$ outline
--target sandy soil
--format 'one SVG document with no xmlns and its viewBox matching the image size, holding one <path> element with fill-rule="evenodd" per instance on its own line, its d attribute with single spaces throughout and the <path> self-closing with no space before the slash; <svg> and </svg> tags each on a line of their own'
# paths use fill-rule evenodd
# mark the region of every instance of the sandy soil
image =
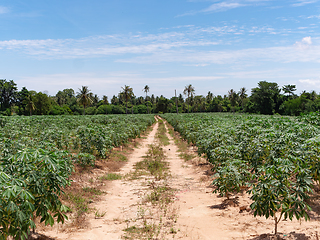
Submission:
<svg viewBox="0 0 320 240">
<path fill-rule="evenodd" d="M 236 205 L 230 204 L 216 194 L 212 193 L 211 179 L 208 175 L 210 168 L 203 159 L 195 158 L 196 163 L 186 162 L 179 157 L 178 149 L 171 136 L 167 134 L 170 140 L 170 144 L 164 148 L 170 167 L 171 177 L 168 182 L 172 188 L 176 189 L 173 207 L 177 213 L 177 218 L 174 224 L 175 234 L 168 234 L 164 239 L 202 239 L 206 240 L 213 239 L 250 239 L 254 240 L 263 239 L 276 239 L 271 236 L 274 226 L 273 220 L 260 217 L 255 217 L 249 208 L 250 200 L 246 194 L 236 196 Z M 91 205 L 101 213 L 107 213 L 102 218 L 96 219 L 94 213 L 90 213 L 87 217 L 88 221 L 86 228 L 75 231 L 62 230 L 58 227 L 39 232 L 54 239 L 66 239 L 70 240 L 83 239 L 121 239 L 124 233 L 124 229 L 132 225 L 139 214 L 139 203 L 147 190 L 146 181 L 149 179 L 140 179 L 136 180 L 120 180 L 112 181 L 102 189 L 108 193 L 99 201 Z M 311 212 L 311 221 L 280 221 L 278 228 L 282 239 L 319 239 L 317 235 L 320 231 L 319 216 L 316 212 Z M 152 131 L 141 143 L 140 147 L 134 150 L 127 163 L 119 172 L 124 175 L 132 171 L 135 163 L 142 160 L 148 149 L 148 145 L 156 141 L 155 135 L 159 124 L 155 124 Z M 316 210 L 318 205 L 313 206 Z"/>
</svg>

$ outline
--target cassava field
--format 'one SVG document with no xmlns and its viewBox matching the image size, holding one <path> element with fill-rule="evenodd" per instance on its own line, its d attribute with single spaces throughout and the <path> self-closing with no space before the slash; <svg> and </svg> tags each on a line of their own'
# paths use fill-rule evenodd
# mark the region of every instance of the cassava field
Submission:
<svg viewBox="0 0 320 240">
<path fill-rule="evenodd" d="M 320 113 L 315 113 L 298 117 L 205 113 L 192 114 L 164 114 L 159 117 L 151 115 L 65 116 L 4 117 L 0 119 L 0 146 L 1 152 L 0 175 L 0 239 L 15 238 L 73 239 L 318 239 L 320 206 L 319 194 L 320 174 Z"/>
<path fill-rule="evenodd" d="M 62 189 L 70 183 L 69 178 L 73 169 L 73 164 L 78 164 L 83 167 L 95 165 L 96 158 L 106 159 L 110 153 L 111 149 L 124 144 L 130 140 L 135 138 L 154 122 L 154 116 L 148 115 L 122 116 L 53 116 L 13 117 L 0 117 L 0 145 L 1 156 L 0 169 L 0 239 L 6 239 L 10 236 L 17 238 L 25 239 L 29 233 L 30 229 L 35 229 L 35 218 L 39 217 L 41 221 L 48 225 L 54 225 L 54 218 L 59 222 L 64 222 L 66 217 L 64 213 L 70 211 L 68 207 L 62 204 L 58 197 Z"/>
</svg>

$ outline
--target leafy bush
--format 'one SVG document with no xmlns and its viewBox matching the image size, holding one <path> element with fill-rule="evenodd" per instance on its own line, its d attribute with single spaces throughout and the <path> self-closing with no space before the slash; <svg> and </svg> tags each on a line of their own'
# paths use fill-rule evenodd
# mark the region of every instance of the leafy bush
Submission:
<svg viewBox="0 0 320 240">
<path fill-rule="evenodd" d="M 41 217 L 40 222 L 44 222 L 52 226 L 54 223 L 54 218 L 57 218 L 57 222 L 63 222 L 67 217 L 63 213 L 69 209 L 60 202 L 59 196 L 62 192 L 62 188 L 69 184 L 68 177 L 70 176 L 72 169 L 70 160 L 65 152 L 49 152 L 45 150 L 39 149 L 34 150 L 30 149 L 25 149 L 12 156 L 9 156 L 2 159 L 0 165 L 0 239 L 5 240 L 10 236 L 16 239 L 27 239 L 30 229 L 35 229 L 34 217 Z"/>
<path fill-rule="evenodd" d="M 89 107 L 85 109 L 86 116 L 87 115 L 95 115 L 96 113 L 96 109 L 97 111 L 96 107 Z"/>
<path fill-rule="evenodd" d="M 95 156 L 88 153 L 80 153 L 77 155 L 77 159 L 76 162 L 80 164 L 80 165 L 84 167 L 89 166 L 94 166 L 95 164 L 96 157 Z"/>
<path fill-rule="evenodd" d="M 294 216 L 298 220 L 301 218 L 309 219 L 307 212 L 307 210 L 311 210 L 310 206 L 305 202 L 309 198 L 308 193 L 312 192 L 312 181 L 310 175 L 310 170 L 307 169 L 306 166 L 300 167 L 295 166 L 289 159 L 275 159 L 274 163 L 270 165 L 264 166 L 259 169 L 260 175 L 256 184 L 253 184 L 252 189 L 249 191 L 252 195 L 251 199 L 254 201 L 250 206 L 254 211 L 254 215 L 265 216 L 266 218 L 273 217 L 275 222 L 275 234 L 277 234 L 277 226 L 282 218 L 292 220 Z"/>
<path fill-rule="evenodd" d="M 248 167 L 243 161 L 236 159 L 232 160 L 229 160 L 225 162 L 219 167 L 216 169 L 216 173 L 214 176 L 217 178 L 213 181 L 213 185 L 215 185 L 217 189 L 213 192 L 219 192 L 221 196 L 226 196 L 228 200 L 229 199 L 230 193 L 233 192 L 240 192 L 242 186 L 245 186 L 250 178 L 250 172 L 248 171 Z"/>
<path fill-rule="evenodd" d="M 97 108 L 96 113 L 99 114 L 106 114 L 107 112 L 107 105 L 101 105 Z"/>
</svg>

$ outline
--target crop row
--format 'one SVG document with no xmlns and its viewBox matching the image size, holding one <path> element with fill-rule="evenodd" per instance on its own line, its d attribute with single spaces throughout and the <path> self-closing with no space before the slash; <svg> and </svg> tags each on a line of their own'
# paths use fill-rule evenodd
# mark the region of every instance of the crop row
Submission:
<svg viewBox="0 0 320 240">
<path fill-rule="evenodd" d="M 309 206 L 306 202 L 313 190 L 314 184 L 320 184 L 320 113 L 314 113 L 300 117 L 265 116 L 255 115 L 217 114 L 187 114 L 183 115 L 167 114 L 162 115 L 184 139 L 198 147 L 198 154 L 206 156 L 207 160 L 213 164 L 213 169 L 216 174 L 213 183 L 220 194 L 229 198 L 231 193 L 236 193 L 245 187 L 253 200 L 251 207 L 256 215 L 271 216 L 275 218 L 275 227 L 281 218 L 309 218 L 308 214 Z"/>
<path fill-rule="evenodd" d="M 20 149 L 35 147 L 50 150 L 67 150 L 73 152 L 89 153 L 105 159 L 110 150 L 114 147 L 118 146 L 140 135 L 140 133 L 153 123 L 153 116 L 149 115 L 136 115 L 132 116 L 114 115 L 109 116 L 100 115 L 95 116 L 44 116 L 22 117 L 4 117 L 0 119 L 0 150 L 3 155 L 16 153 Z"/>
<path fill-rule="evenodd" d="M 106 158 L 112 148 L 123 144 L 136 137 L 154 122 L 154 117 L 150 115 L 143 115 L 120 116 L 44 116 L 22 117 L 0 117 L 0 240 L 7 240 L 10 236 L 16 239 L 28 239 L 31 230 L 35 228 L 34 217 L 40 217 L 40 221 L 53 226 L 55 217 L 57 222 L 63 222 L 67 217 L 64 213 L 69 209 L 61 203 L 59 197 L 64 187 L 70 183 L 69 178 L 73 168 L 73 161 L 76 160 L 83 164 L 93 164 L 96 157 Z"/>
</svg>

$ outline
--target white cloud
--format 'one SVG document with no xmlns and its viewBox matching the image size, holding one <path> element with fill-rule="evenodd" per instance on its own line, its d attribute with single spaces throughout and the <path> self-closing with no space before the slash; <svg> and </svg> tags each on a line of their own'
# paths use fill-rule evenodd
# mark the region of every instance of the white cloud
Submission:
<svg viewBox="0 0 320 240">
<path fill-rule="evenodd" d="M 0 49 L 18 50 L 30 55 L 49 58 L 68 58 L 95 57 L 111 55 L 134 54 L 144 54 L 176 48 L 199 46 L 217 45 L 218 42 L 185 38 L 185 34 L 171 33 L 167 33 L 165 34 L 140 36 L 142 35 L 136 35 L 127 37 L 115 36 L 105 36 L 91 37 L 80 39 L 61 39 L 53 40 L 55 39 L 37 40 L 18 40 L 0 41 Z"/>
<path fill-rule="evenodd" d="M 310 19 L 315 18 L 320 19 L 320 15 L 313 15 L 308 17 L 306 17 Z"/>
<path fill-rule="evenodd" d="M 300 79 L 299 82 L 305 85 L 306 83 L 306 85 L 315 86 L 319 87 L 320 83 L 320 78 L 318 79 Z"/>
<path fill-rule="evenodd" d="M 295 46 L 299 49 L 304 50 L 310 48 L 310 45 L 312 45 L 312 41 L 310 36 L 308 37 L 304 37 L 301 41 L 297 41 L 295 44 Z"/>
<path fill-rule="evenodd" d="M 302 39 L 302 43 L 304 43 L 310 45 L 312 44 L 312 41 L 310 36 L 308 37 L 306 37 Z"/>
<path fill-rule="evenodd" d="M 176 48 L 196 46 L 201 46 L 216 45 L 219 43 L 201 40 L 194 41 L 181 38 L 177 38 L 173 35 L 167 38 L 162 35 L 158 36 L 150 36 L 145 37 L 141 36 L 135 36 L 129 39 L 122 40 L 122 42 L 114 43 L 120 40 L 118 38 L 116 41 L 106 38 L 84 38 L 79 40 L 71 39 L 61 39 L 55 40 L 51 39 L 43 40 L 18 40 L 0 41 L 0 49 L 19 50 L 24 50 L 28 55 L 58 58 L 67 58 L 90 57 L 94 57 L 106 55 L 129 54 L 139 54 L 152 53 L 158 51 L 167 50 L 172 48 Z M 132 42 L 131 46 L 126 42 Z M 136 37 L 136 40 L 132 39 Z"/>
<path fill-rule="evenodd" d="M 296 3 L 292 4 L 292 6 L 297 7 L 303 6 L 309 4 L 315 3 L 319 1 L 317 0 L 298 0 Z"/>
<path fill-rule="evenodd" d="M 8 7 L 0 6 L 0 14 L 4 14 L 9 12 L 9 8 Z"/>
<path fill-rule="evenodd" d="M 202 10 L 201 12 L 208 12 L 225 11 L 231 9 L 247 6 L 248 5 L 237 2 L 219 2 L 221 3 L 217 3 L 213 4 L 207 8 Z"/>
<path fill-rule="evenodd" d="M 204 9 L 196 11 L 191 11 L 177 16 L 179 17 L 191 15 L 194 15 L 200 13 L 207 13 L 214 12 L 225 11 L 237 8 L 249 6 L 258 6 L 270 1 L 271 0 L 230 0 L 220 1 L 214 0 L 212 1 L 217 3 L 212 4 L 208 7 Z M 202 1 L 196 0 L 192 0 L 188 2 L 204 2 Z M 213 2 L 209 0 L 208 0 L 203 0 L 207 2 Z"/>
<path fill-rule="evenodd" d="M 106 56 L 118 56 L 118 59 L 112 58 L 117 62 L 123 62 L 149 64 L 174 62 L 192 66 L 206 66 L 210 64 L 220 64 L 239 63 L 246 64 L 251 63 L 255 64 L 257 61 L 290 62 L 320 62 L 320 50 L 319 39 L 308 36 L 304 38 L 292 45 L 286 46 L 262 48 L 245 48 L 238 50 L 212 50 L 218 47 L 212 47 L 221 44 L 225 46 L 231 43 L 223 38 L 218 42 L 212 40 L 212 36 L 231 35 L 242 33 L 254 34 L 267 33 L 269 34 L 276 33 L 276 30 L 270 27 L 253 27 L 249 28 L 233 26 L 199 28 L 191 26 L 183 32 L 170 32 L 158 34 L 140 34 L 126 36 L 122 35 L 110 35 L 90 37 L 79 39 L 57 39 L 35 40 L 18 40 L 0 41 L 0 50 L 5 49 L 42 59 L 65 59 L 88 58 L 94 58 Z"/>
<path fill-rule="evenodd" d="M 155 53 L 150 56 L 140 56 L 129 59 L 122 59 L 117 61 L 123 62 L 142 63 L 178 62 L 181 62 L 193 64 L 224 64 L 239 63 L 243 64 L 249 62 L 254 63 L 264 61 L 288 63 L 293 62 L 309 62 L 320 63 L 320 45 L 312 45 L 311 37 L 307 37 L 290 46 L 259 48 L 250 48 L 238 50 L 220 51 L 191 51 L 175 50 L 163 51 Z"/>
</svg>

